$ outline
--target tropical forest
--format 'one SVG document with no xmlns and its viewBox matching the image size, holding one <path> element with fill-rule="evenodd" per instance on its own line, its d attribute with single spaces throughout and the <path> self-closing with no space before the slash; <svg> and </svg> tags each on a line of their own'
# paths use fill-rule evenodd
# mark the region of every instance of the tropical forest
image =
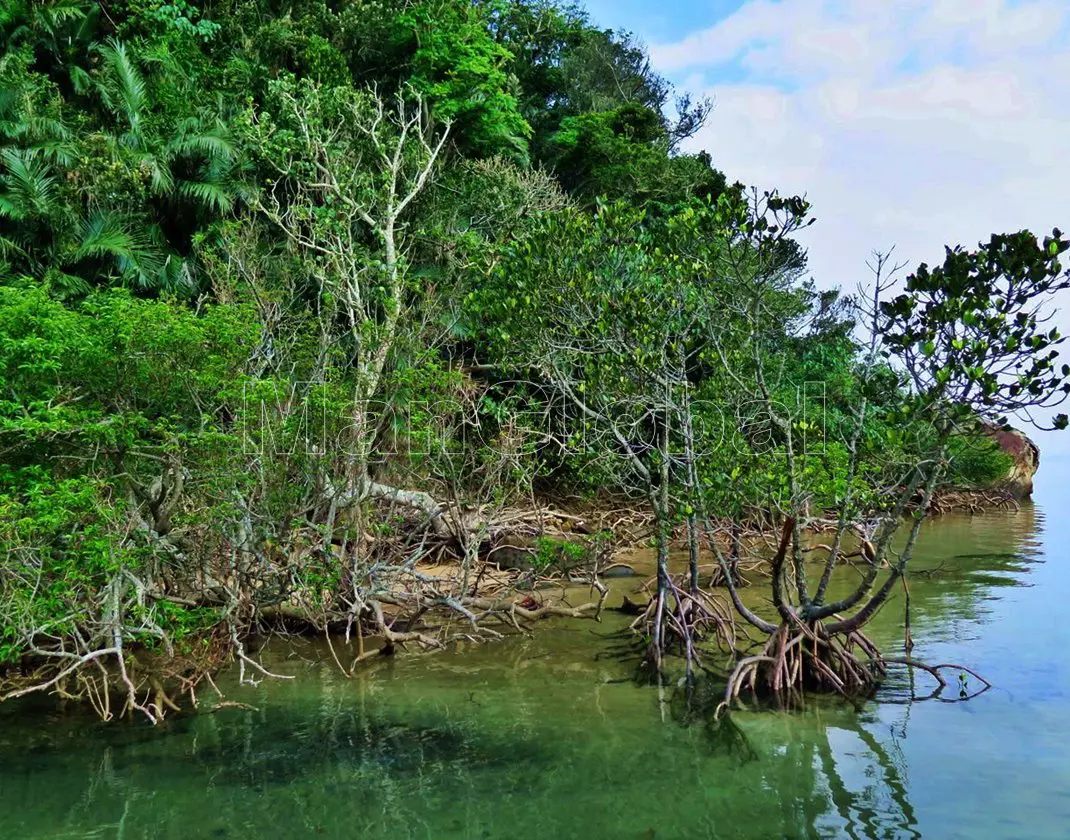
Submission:
<svg viewBox="0 0 1070 840">
<path fill-rule="evenodd" d="M 4 0 L 0 7 L 0 749 L 0 834 L 6 837 L 811 837 L 921 837 L 899 765 L 883 743 L 864 741 L 894 813 L 875 820 L 811 716 L 832 716 L 839 731 L 864 733 L 869 704 L 888 698 L 920 715 L 985 708 L 1003 678 L 974 647 L 941 648 L 1002 572 L 961 566 L 976 527 L 1014 569 L 1038 455 L 1025 426 L 1066 427 L 1057 407 L 1070 391 L 1052 307 L 1070 283 L 1061 231 L 984 231 L 917 265 L 877 250 L 848 289 L 811 275 L 804 236 L 822 215 L 804 196 L 746 184 L 687 141 L 719 118 L 715 101 L 677 88 L 657 71 L 643 42 L 562 0 Z M 792 764 L 752 775 L 781 755 L 779 721 L 792 721 Z M 657 774 L 667 787 L 641 805 L 614 767 L 641 789 Z M 740 789 L 694 811 L 691 785 L 717 789 Z M 615 712 L 576 712 L 594 692 Z M 552 753 L 567 742 L 607 752 Z M 577 767 L 567 786 L 551 767 Z"/>
</svg>

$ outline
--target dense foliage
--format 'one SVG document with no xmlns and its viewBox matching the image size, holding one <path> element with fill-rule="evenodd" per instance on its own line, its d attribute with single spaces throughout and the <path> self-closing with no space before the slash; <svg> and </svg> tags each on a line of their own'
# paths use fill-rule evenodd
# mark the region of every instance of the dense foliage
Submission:
<svg viewBox="0 0 1070 840">
<path fill-rule="evenodd" d="M 730 187 L 709 156 L 678 151 L 710 114 L 710 104 L 675 94 L 630 35 L 601 30 L 579 10 L 550 0 L 291 0 L 117 0 L 22 0 L 0 9 L 0 393 L 0 665 L 51 659 L 63 671 L 113 655 L 123 664 L 126 644 L 169 649 L 217 628 L 235 644 L 266 609 L 290 611 L 313 623 L 384 618 L 380 604 L 418 555 L 410 534 L 428 528 L 469 566 L 477 561 L 497 510 L 537 492 L 634 497 L 651 504 L 665 534 L 679 521 L 697 529 L 700 510 L 751 522 L 801 494 L 811 508 L 887 508 L 899 471 L 945 431 L 922 409 L 947 382 L 973 384 L 940 396 L 966 406 L 946 451 L 945 480 L 965 484 L 998 479 L 1007 465 L 973 423 L 978 412 L 996 417 L 1016 402 L 999 396 L 1003 376 L 1044 397 L 1063 384 L 1047 352 L 1055 342 L 1020 305 L 1059 287 L 1061 239 L 1041 247 L 1029 233 L 997 239 L 979 253 L 952 251 L 944 268 L 913 274 L 903 297 L 877 307 L 908 361 L 868 358 L 859 339 L 856 301 L 814 288 L 793 233 L 809 221 L 806 202 Z M 1007 327 L 1005 352 L 1030 354 L 1032 368 L 992 370 L 987 337 Z M 780 456 L 801 436 L 797 476 Z M 857 436 L 850 431 L 860 402 L 871 407 Z M 940 343 L 948 322 L 964 326 L 951 345 Z M 783 428 L 768 405 L 789 406 Z M 763 403 L 747 391 L 758 376 Z"/>
</svg>

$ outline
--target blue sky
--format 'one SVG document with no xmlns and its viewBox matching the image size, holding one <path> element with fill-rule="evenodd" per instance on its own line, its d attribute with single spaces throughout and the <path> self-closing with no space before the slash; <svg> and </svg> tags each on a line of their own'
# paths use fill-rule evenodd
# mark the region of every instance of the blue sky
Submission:
<svg viewBox="0 0 1070 840">
<path fill-rule="evenodd" d="M 595 23 L 632 31 L 649 46 L 656 69 L 680 87 L 712 97 L 715 108 L 707 124 L 691 142 L 691 149 L 706 149 L 731 180 L 808 195 L 819 221 L 806 235 L 811 269 L 818 285 L 852 290 L 869 276 L 865 264 L 874 249 L 896 248 L 896 256 L 911 265 L 942 260 L 944 244 L 973 246 L 993 233 L 1028 228 L 1041 236 L 1057 226 L 1070 231 L 1070 58 L 1070 2 L 1064 0 L 662 0 L 592 0 L 587 6 Z M 1070 333 L 1069 305 L 1056 316 L 1064 333 Z M 1050 445 L 1070 450 L 1070 436 L 1062 435 Z"/>
<path fill-rule="evenodd" d="M 647 0 L 593 0 L 585 5 L 595 23 L 606 28 L 623 29 L 635 32 L 648 41 L 666 42 L 681 39 L 690 33 L 709 26 L 736 11 L 744 4 L 741 0 L 680 0 L 676 2 L 651 2 Z"/>
<path fill-rule="evenodd" d="M 674 0 L 652 3 L 646 0 L 593 0 L 585 5 L 594 23 L 605 28 L 630 31 L 646 44 L 668 44 L 684 40 L 690 35 L 708 28 L 738 12 L 746 3 L 742 0 Z M 742 80 L 747 75 L 738 63 L 738 56 L 726 55 L 706 66 L 698 67 L 699 76 L 674 69 L 665 70 L 662 74 L 684 89 L 713 82 L 720 83 Z"/>
</svg>

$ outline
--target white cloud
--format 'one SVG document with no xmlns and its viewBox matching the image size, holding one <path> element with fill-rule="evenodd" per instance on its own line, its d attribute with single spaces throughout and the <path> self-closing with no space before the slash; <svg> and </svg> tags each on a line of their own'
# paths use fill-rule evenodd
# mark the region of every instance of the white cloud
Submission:
<svg viewBox="0 0 1070 840">
<path fill-rule="evenodd" d="M 715 79 L 731 66 L 733 83 L 706 85 L 716 105 L 708 124 L 691 144 L 708 150 L 730 179 L 787 192 L 807 192 L 819 221 L 807 234 L 812 271 L 819 284 L 849 288 L 866 276 L 865 262 L 872 250 L 895 244 L 897 256 L 912 264 L 942 261 L 944 244 L 974 245 L 992 233 L 1030 228 L 1040 236 L 1055 226 L 1070 228 L 1070 48 L 1070 5 L 1062 0 L 781 0 L 754 0 L 714 26 L 675 43 L 651 47 L 654 64 L 665 73 L 690 80 Z M 1064 332 L 1070 332 L 1069 305 L 1058 317 Z"/>
</svg>

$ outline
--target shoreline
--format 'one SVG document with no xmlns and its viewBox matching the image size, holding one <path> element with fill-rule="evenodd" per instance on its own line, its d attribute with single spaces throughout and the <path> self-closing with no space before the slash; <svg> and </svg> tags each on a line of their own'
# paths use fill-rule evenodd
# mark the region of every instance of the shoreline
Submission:
<svg viewBox="0 0 1070 840">
<path fill-rule="evenodd" d="M 435 560 L 393 567 L 384 576 L 393 578 L 389 589 L 378 590 L 360 612 L 331 610 L 324 601 L 327 593 L 300 592 L 283 602 L 258 607 L 242 629 L 227 625 L 220 605 L 202 605 L 221 612 L 219 621 L 197 638 L 200 648 L 167 651 L 128 644 L 123 654 L 128 664 L 86 693 L 69 684 L 77 675 L 38 677 L 46 661 L 23 660 L 0 671 L 0 699 L 43 693 L 74 702 L 87 702 L 105 719 L 140 711 L 156 724 L 169 712 L 195 711 L 195 689 L 220 671 L 237 663 L 243 681 L 276 677 L 255 660 L 256 652 L 275 635 L 324 637 L 342 674 L 353 678 L 362 663 L 410 647 L 425 653 L 444 649 L 456 642 L 485 643 L 535 631 L 535 622 L 552 617 L 599 619 L 604 610 L 642 609 L 625 595 L 622 605 L 607 605 L 608 598 L 622 587 L 605 581 L 622 577 L 636 582 L 632 595 L 653 579 L 653 561 L 645 544 L 652 533 L 653 518 L 617 503 L 560 509 L 547 505 L 525 511 L 509 511 L 492 535 L 480 559 L 466 569 L 463 559 L 441 550 Z M 972 489 L 949 488 L 933 497 L 933 515 L 981 515 L 992 510 L 1021 508 L 1021 501 L 1005 488 Z M 764 552 L 776 532 L 751 526 L 738 533 L 748 547 L 739 567 L 747 576 L 766 575 Z M 711 589 L 718 590 L 719 566 L 715 562 L 702 564 Z M 686 549 L 686 533 L 680 525 L 672 541 L 674 555 Z M 583 546 L 582 559 L 572 564 L 566 546 Z M 463 595 L 456 591 L 465 579 L 471 583 Z M 517 555 L 532 557 L 528 565 L 518 562 Z M 721 527 L 728 550 L 729 527 Z M 319 599 L 319 615 L 308 607 Z M 190 698 L 189 708 L 183 708 L 182 697 Z"/>
</svg>

